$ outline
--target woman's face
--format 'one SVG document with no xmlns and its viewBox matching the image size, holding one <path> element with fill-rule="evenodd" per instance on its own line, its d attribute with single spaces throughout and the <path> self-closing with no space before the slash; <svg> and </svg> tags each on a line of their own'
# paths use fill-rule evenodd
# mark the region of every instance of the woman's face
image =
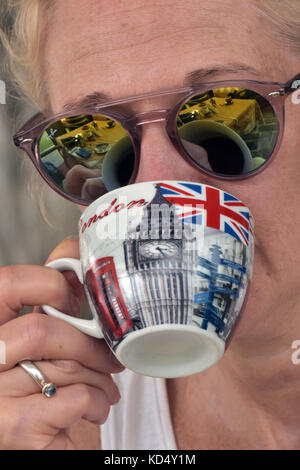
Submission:
<svg viewBox="0 0 300 470">
<path fill-rule="evenodd" d="M 65 104 L 74 102 L 92 92 L 101 92 L 113 99 L 148 92 L 179 87 L 187 83 L 184 78 L 193 71 L 200 70 L 198 77 L 201 82 L 231 79 L 248 79 L 285 82 L 300 71 L 300 63 L 287 47 L 279 46 L 266 19 L 259 19 L 250 1 L 222 0 L 192 0 L 185 2 L 178 0 L 138 0 L 134 2 L 115 0 L 104 2 L 97 0 L 57 0 L 45 44 L 44 59 L 47 87 L 53 113 L 61 112 Z M 300 297 L 300 254 L 299 245 L 300 223 L 300 135 L 299 131 L 300 105 L 293 104 L 289 97 L 286 102 L 286 125 L 283 143 L 276 160 L 260 174 L 247 180 L 236 182 L 221 181 L 200 173 L 183 160 L 171 144 L 162 123 L 154 123 L 144 126 L 141 153 L 141 161 L 137 182 L 161 179 L 183 179 L 201 182 L 218 187 L 235 195 L 251 208 L 255 221 L 256 247 L 253 280 L 249 300 L 236 335 L 250 342 L 262 334 L 267 341 L 284 333 L 294 338 L 297 317 L 295 309 Z M 176 97 L 158 103 L 146 102 L 135 104 L 136 112 L 171 106 Z M 217 70 L 212 75 L 206 72 L 212 69 Z"/>
</svg>

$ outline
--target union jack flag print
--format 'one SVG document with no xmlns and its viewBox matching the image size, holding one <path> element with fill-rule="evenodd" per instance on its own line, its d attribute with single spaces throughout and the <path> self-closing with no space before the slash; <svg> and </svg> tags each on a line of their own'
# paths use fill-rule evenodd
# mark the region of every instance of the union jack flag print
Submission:
<svg viewBox="0 0 300 470">
<path fill-rule="evenodd" d="M 174 182 L 169 183 L 158 183 L 158 187 L 163 197 L 170 203 L 175 205 L 177 216 L 185 223 L 199 224 L 225 232 L 238 239 L 248 247 L 249 241 L 249 234 L 253 235 L 252 218 L 249 210 L 239 199 L 223 191 L 213 187 L 196 183 Z"/>
</svg>

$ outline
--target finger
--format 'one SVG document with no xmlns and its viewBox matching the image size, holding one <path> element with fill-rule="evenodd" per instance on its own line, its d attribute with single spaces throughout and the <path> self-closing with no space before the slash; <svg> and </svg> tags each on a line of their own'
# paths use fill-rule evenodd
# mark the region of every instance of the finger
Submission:
<svg viewBox="0 0 300 470">
<path fill-rule="evenodd" d="M 78 450 L 74 442 L 67 431 L 68 430 L 63 430 L 58 433 L 50 444 L 45 447 L 42 448 L 42 450 Z"/>
<path fill-rule="evenodd" d="M 81 197 L 84 199 L 91 200 L 91 201 L 95 200 L 99 197 L 107 193 L 107 189 L 103 181 L 86 181 L 83 186 L 81 192 Z"/>
<path fill-rule="evenodd" d="M 0 325 L 17 316 L 18 314 L 25 305 L 39 305 L 48 304 L 59 309 L 61 309 L 67 313 L 71 313 L 78 310 L 79 306 L 79 301 L 63 274 L 51 268 L 36 266 L 9 266 L 0 268 Z"/>
<path fill-rule="evenodd" d="M 89 169 L 80 165 L 76 165 L 69 170 L 63 182 L 63 187 L 67 192 L 77 196 L 81 196 L 81 189 L 86 179 L 98 176 L 102 173 L 99 169 Z"/>
<path fill-rule="evenodd" d="M 26 359 L 37 360 L 59 359 L 66 360 L 75 360 L 79 362 L 83 365 L 96 371 L 107 373 L 119 372 L 124 369 L 119 363 L 104 341 L 86 335 L 64 321 L 45 315 L 32 313 L 17 318 L 6 323 L 0 327 L 0 337 L 6 346 L 6 364 L 0 364 L 0 372 L 12 368 L 19 362 Z"/>
<path fill-rule="evenodd" d="M 72 258 L 79 259 L 79 240 L 78 236 L 73 236 L 67 238 L 60 243 L 50 254 L 45 262 L 45 265 L 50 262 L 56 259 L 63 258 Z M 76 274 L 71 271 L 64 271 L 63 274 L 66 279 L 72 288 L 80 302 L 83 302 L 84 294 L 84 288 L 78 279 Z M 40 306 L 36 305 L 33 309 L 33 312 L 38 313 L 44 313 Z M 79 312 L 76 316 L 80 316 Z"/>
<path fill-rule="evenodd" d="M 49 382 L 53 383 L 58 387 L 82 383 L 86 384 L 93 387 L 98 388 L 104 392 L 108 401 L 111 405 L 117 403 L 120 398 L 119 390 L 110 375 L 97 372 L 83 366 L 79 362 L 70 360 L 54 360 L 52 361 L 36 361 L 34 363 L 43 374 L 47 377 Z M 17 366 L 0 374 L 0 397 L 23 397 L 41 392 L 41 388 L 34 380 L 21 366 Z"/>
<path fill-rule="evenodd" d="M 59 388 L 54 396 L 50 398 L 45 397 L 40 393 L 13 400 L 14 404 L 13 413 L 3 411 L 3 419 L 0 423 L 0 427 L 5 436 L 6 449 L 41 449 L 49 447 L 59 449 L 62 444 L 60 431 L 64 431 L 81 419 L 85 419 L 95 423 L 103 424 L 107 418 L 110 407 L 105 394 L 102 390 L 82 384 L 76 384 Z M 72 447 L 72 441 L 63 444 Z M 66 434 L 67 442 L 70 437 Z"/>
<path fill-rule="evenodd" d="M 66 239 L 61 242 L 51 253 L 47 259 L 45 263 L 46 264 L 56 259 L 63 258 L 73 258 L 78 259 L 80 258 L 79 247 L 79 241 L 78 237 L 73 236 Z M 82 299 L 84 295 L 84 288 L 78 279 L 76 274 L 72 271 L 64 271 L 63 274 L 71 286 L 74 292 L 79 299 Z M 33 311 L 40 311 L 42 310 L 38 307 Z"/>
<path fill-rule="evenodd" d="M 77 237 L 69 237 L 64 240 L 58 245 L 55 248 L 51 253 L 47 259 L 45 263 L 46 264 L 53 260 L 65 257 L 69 257 L 78 259 L 80 258 L 79 249 L 79 242 Z"/>
<path fill-rule="evenodd" d="M 70 426 L 82 418 L 92 422 L 96 422 L 100 424 L 104 424 L 109 412 L 110 406 L 105 394 L 102 390 L 83 384 L 76 384 L 63 387 L 57 390 L 56 395 L 49 400 L 41 394 L 33 395 L 24 399 L 30 403 L 35 403 L 40 420 L 48 426 L 64 429 Z"/>
</svg>

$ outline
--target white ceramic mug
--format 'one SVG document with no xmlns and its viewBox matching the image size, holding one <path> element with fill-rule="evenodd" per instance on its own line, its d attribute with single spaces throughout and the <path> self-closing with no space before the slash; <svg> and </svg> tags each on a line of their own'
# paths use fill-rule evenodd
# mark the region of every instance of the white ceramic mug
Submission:
<svg viewBox="0 0 300 470">
<path fill-rule="evenodd" d="M 235 197 L 216 188 L 198 183 L 179 181 L 160 181 L 135 184 L 114 190 L 97 199 L 84 212 L 79 221 L 80 260 L 67 258 L 53 261 L 47 265 L 60 271 L 73 270 L 84 287 L 93 315 L 92 321 L 67 315 L 50 306 L 43 305 L 45 313 L 64 320 L 89 335 L 104 339 L 122 364 L 135 372 L 150 376 L 170 378 L 189 375 L 200 372 L 213 365 L 222 357 L 232 335 L 236 322 L 244 307 L 251 277 L 253 256 L 253 221 L 249 209 Z"/>
</svg>

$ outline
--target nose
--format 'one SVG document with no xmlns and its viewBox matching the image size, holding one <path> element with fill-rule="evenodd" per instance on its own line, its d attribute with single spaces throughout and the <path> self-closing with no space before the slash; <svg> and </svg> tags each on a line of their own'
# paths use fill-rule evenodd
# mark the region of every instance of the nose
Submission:
<svg viewBox="0 0 300 470">
<path fill-rule="evenodd" d="M 201 182 L 205 184 L 213 184 L 213 179 L 200 171 L 182 157 L 172 143 L 165 129 L 164 123 L 153 123 L 143 126 L 142 134 L 141 151 L 139 168 L 135 183 L 141 182 L 163 180 L 183 180 L 197 182 Z"/>
</svg>

